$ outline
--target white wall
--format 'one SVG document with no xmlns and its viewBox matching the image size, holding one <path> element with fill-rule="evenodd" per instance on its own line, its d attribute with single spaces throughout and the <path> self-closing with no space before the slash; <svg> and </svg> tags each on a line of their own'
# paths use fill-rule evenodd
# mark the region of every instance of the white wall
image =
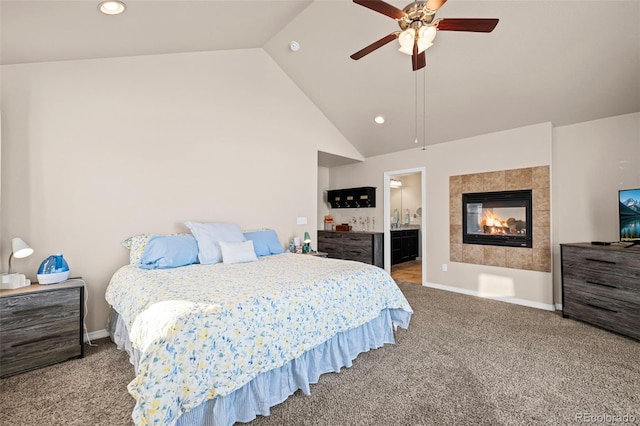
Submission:
<svg viewBox="0 0 640 426">
<path fill-rule="evenodd" d="M 552 202 L 554 207 L 552 211 L 554 252 L 554 283 L 556 304 L 561 302 L 560 249 L 559 244 L 575 242 L 602 241 L 618 241 L 618 189 L 640 188 L 640 113 L 630 114 L 555 128 L 553 133 Z"/>
<path fill-rule="evenodd" d="M 424 152 L 421 148 L 369 158 L 363 163 L 332 168 L 330 178 L 332 187 L 343 187 L 369 185 L 377 187 L 378 204 L 375 213 L 377 221 L 383 219 L 382 190 L 384 172 L 426 166 L 426 244 L 427 274 L 425 281 L 431 285 L 446 286 L 465 292 L 480 292 L 488 282 L 495 282 L 509 288 L 507 296 L 535 305 L 550 307 L 553 303 L 552 277 L 549 273 L 449 262 L 449 176 L 546 165 L 551 164 L 552 127 L 550 123 L 539 124 L 426 147 Z M 448 271 L 443 273 L 441 266 L 445 262 L 448 266 Z"/>
<path fill-rule="evenodd" d="M 34 279 L 39 263 L 50 254 L 62 252 L 70 265 L 72 276 L 82 275 L 87 282 L 89 297 L 87 324 L 89 331 L 104 330 L 108 309 L 103 294 L 113 272 L 128 261 L 127 252 L 119 243 L 133 234 L 186 231 L 183 220 L 236 222 L 243 228 L 273 227 L 284 245 L 292 237 L 314 229 L 317 219 L 317 150 L 358 159 L 360 155 L 262 49 L 249 50 L 194 53 L 2 66 L 2 212 L 2 259 L 8 258 L 10 237 L 20 236 L 36 250 L 33 256 L 13 262 L 16 269 Z M 308 217 L 307 226 L 295 225 L 298 216 Z"/>
</svg>

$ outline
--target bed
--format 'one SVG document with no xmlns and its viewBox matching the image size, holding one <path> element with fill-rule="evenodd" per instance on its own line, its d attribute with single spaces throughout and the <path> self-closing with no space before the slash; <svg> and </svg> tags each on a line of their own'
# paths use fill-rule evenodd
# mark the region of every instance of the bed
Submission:
<svg viewBox="0 0 640 426">
<path fill-rule="evenodd" d="M 412 314 L 411 308 L 393 279 L 383 269 L 357 262 L 323 258 L 307 255 L 284 253 L 257 257 L 255 261 L 234 263 L 196 264 L 164 269 L 144 269 L 134 265 L 125 265 L 115 272 L 104 296 L 114 312 L 108 324 L 111 337 L 119 348 L 128 351 L 136 376 L 128 386 L 128 391 L 137 401 L 132 415 L 135 425 L 230 425 L 236 422 L 249 422 L 259 415 L 269 415 L 271 407 L 282 402 L 300 388 L 306 395 L 324 372 L 339 372 L 342 367 L 349 367 L 358 354 L 394 342 L 395 327 L 407 328 Z"/>
</svg>

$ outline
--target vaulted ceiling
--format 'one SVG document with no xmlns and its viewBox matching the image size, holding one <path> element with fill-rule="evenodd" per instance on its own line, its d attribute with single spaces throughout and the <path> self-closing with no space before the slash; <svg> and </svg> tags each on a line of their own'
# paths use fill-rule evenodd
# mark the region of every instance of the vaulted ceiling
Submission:
<svg viewBox="0 0 640 426">
<path fill-rule="evenodd" d="M 487 1 L 449 0 L 435 15 L 442 18 L 500 18 L 500 22 L 492 33 L 439 32 L 432 47 L 427 50 L 427 67 L 422 71 L 412 72 L 410 57 L 399 52 L 395 41 L 354 62 L 349 55 L 399 28 L 394 20 L 347 0 L 168 1 L 126 0 L 128 10 L 120 16 L 105 16 L 97 13 L 97 1 L 0 0 L 0 58 L 3 65 L 36 62 L 199 51 L 263 48 L 325 115 L 365 157 L 409 149 L 416 146 L 429 145 L 544 122 L 558 126 L 640 111 L 640 1 L 509 0 Z M 383 125 L 374 124 L 373 117 L 379 114 L 387 119 Z M 301 47 L 296 53 L 288 47 L 294 39 Z M 393 5 L 401 9 L 410 2 L 389 1 Z"/>
</svg>

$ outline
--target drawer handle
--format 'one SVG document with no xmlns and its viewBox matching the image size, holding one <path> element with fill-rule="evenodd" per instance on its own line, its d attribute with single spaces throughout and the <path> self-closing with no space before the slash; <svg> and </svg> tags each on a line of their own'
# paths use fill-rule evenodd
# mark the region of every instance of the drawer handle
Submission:
<svg viewBox="0 0 640 426">
<path fill-rule="evenodd" d="M 618 311 L 607 308 L 592 304 L 588 303 L 586 304 L 589 306 L 598 309 L 614 313 L 617 313 Z"/>
<path fill-rule="evenodd" d="M 611 288 L 619 288 L 613 285 L 597 282 L 596 281 L 586 280 L 587 283 L 596 285 Z"/>
<path fill-rule="evenodd" d="M 595 262 L 608 264 L 612 264 L 614 265 L 617 263 L 613 261 L 602 260 L 600 259 L 587 258 L 584 260 Z"/>
</svg>

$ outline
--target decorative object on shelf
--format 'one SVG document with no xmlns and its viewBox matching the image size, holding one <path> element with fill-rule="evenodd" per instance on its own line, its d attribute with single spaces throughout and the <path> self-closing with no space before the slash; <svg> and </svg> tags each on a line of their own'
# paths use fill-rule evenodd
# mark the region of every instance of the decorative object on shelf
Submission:
<svg viewBox="0 0 640 426">
<path fill-rule="evenodd" d="M 41 284 L 53 284 L 62 282 L 67 280 L 69 275 L 69 266 L 62 254 L 54 254 L 45 259 L 40 266 L 37 273 L 38 283 Z"/>
<path fill-rule="evenodd" d="M 13 258 L 25 258 L 29 256 L 33 253 L 33 249 L 20 238 L 16 237 L 12 239 L 12 251 L 8 260 L 8 273 L 2 275 L 2 279 L 0 283 L 0 289 L 15 289 L 27 286 L 31 284 L 30 280 L 26 278 L 24 274 L 13 273 L 12 268 L 12 262 Z"/>
<path fill-rule="evenodd" d="M 304 238 L 303 243 L 304 243 L 302 252 L 306 254 L 311 252 L 311 247 L 310 245 L 311 241 L 310 234 L 307 232 L 304 233 Z"/>
<path fill-rule="evenodd" d="M 329 231 L 333 230 L 334 221 L 332 216 L 330 215 L 325 215 L 324 218 L 324 230 Z"/>
</svg>

